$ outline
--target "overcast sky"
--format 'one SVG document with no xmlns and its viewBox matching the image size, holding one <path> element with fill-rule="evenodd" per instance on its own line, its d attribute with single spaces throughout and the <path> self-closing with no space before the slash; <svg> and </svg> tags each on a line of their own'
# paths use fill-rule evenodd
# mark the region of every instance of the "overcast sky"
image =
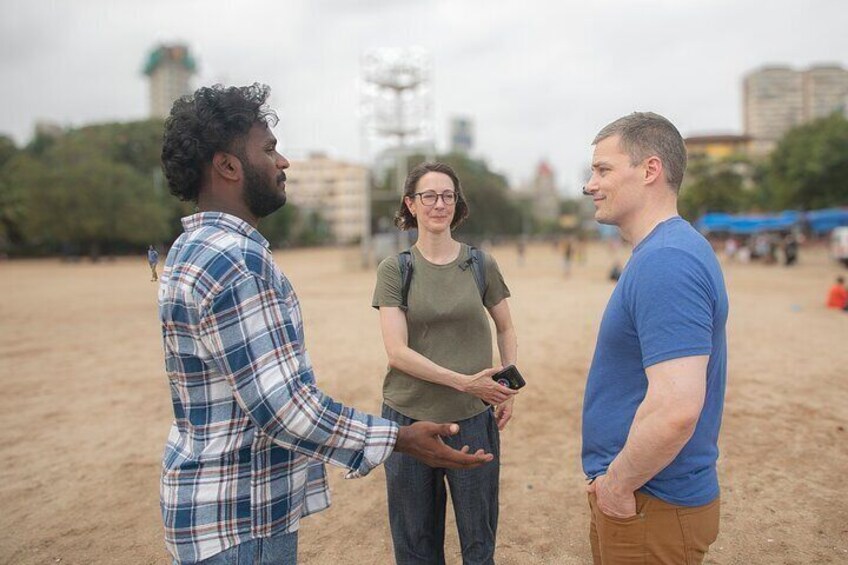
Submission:
<svg viewBox="0 0 848 565">
<path fill-rule="evenodd" d="M 245 1 L 201 0 L 0 0 L 0 130 L 22 144 L 31 137 L 35 120 L 51 120 L 65 126 L 144 118 L 149 113 L 147 80 L 140 72 L 147 55 L 158 42 L 185 42 L 200 64 L 194 85 L 266 83 L 273 88 L 271 103 L 282 119 L 275 130 L 284 151 L 323 150 L 339 158 L 363 162 L 371 146 L 363 144 L 358 120 L 360 60 L 363 53 L 374 48 L 420 46 L 431 54 L 434 72 L 434 120 L 437 148 L 447 148 L 447 121 L 456 114 L 472 117 L 476 127 L 476 154 L 516 183 L 529 179 L 540 159 L 548 159 L 557 174 L 557 183 L 567 193 L 575 193 L 591 154 L 590 139 L 607 122 L 635 110 L 654 110 L 673 120 L 684 136 L 708 132 L 742 132 L 742 75 L 765 64 L 786 64 L 799 68 L 822 62 L 848 66 L 848 0 L 644 0 L 448 1 L 378 0 Z"/>
</svg>

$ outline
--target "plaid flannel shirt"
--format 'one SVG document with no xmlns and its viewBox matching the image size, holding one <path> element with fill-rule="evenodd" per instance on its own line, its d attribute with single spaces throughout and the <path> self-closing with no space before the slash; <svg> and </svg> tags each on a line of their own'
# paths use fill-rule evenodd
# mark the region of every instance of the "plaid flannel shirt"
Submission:
<svg viewBox="0 0 848 565">
<path fill-rule="evenodd" d="M 300 306 L 290 283 L 275 266 L 266 240 L 246 222 L 227 214 L 205 212 L 182 219 L 185 231 L 170 249 L 159 289 L 159 311 L 162 327 L 166 364 L 175 416 L 164 453 L 161 486 L 161 504 L 167 549 L 179 563 L 203 560 L 249 539 L 298 530 L 299 518 L 330 506 L 323 461 L 348 468 L 347 478 L 363 476 L 389 456 L 397 439 L 397 424 L 341 405 L 319 391 L 305 347 Z"/>
</svg>

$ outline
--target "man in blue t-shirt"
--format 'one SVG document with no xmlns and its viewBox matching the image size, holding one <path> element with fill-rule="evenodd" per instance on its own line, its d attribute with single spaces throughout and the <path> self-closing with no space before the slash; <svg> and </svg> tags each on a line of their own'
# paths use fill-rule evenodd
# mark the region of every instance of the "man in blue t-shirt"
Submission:
<svg viewBox="0 0 848 565">
<path fill-rule="evenodd" d="M 720 266 L 709 243 L 677 213 L 677 198 L 686 165 L 686 149 L 678 130 L 666 119 L 654 113 L 635 113 L 610 123 L 594 138 L 593 173 L 583 192 L 594 200 L 597 221 L 618 226 L 623 237 L 634 246 L 632 257 L 624 268 L 603 315 L 584 398 L 582 462 L 589 481 L 590 537 L 595 564 L 618 563 L 700 563 L 718 533 L 719 493 L 716 464 L 726 377 L 726 323 L 729 303 Z"/>
</svg>

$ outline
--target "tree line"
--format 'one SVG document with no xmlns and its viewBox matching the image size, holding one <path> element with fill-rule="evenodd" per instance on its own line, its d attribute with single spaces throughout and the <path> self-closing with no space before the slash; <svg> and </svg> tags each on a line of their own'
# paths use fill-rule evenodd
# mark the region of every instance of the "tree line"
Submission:
<svg viewBox="0 0 848 565">
<path fill-rule="evenodd" d="M 181 232 L 180 218 L 193 212 L 193 206 L 170 195 L 159 164 L 163 124 L 160 119 L 134 122 L 93 125 L 68 130 L 57 136 L 38 134 L 24 147 L 17 147 L 11 138 L 0 135 L 0 253 L 11 256 L 78 255 L 98 256 L 140 252 L 152 243 L 161 248 L 170 244 Z M 757 161 L 741 154 L 718 160 L 691 158 L 680 200 L 681 215 L 693 221 L 706 212 L 776 211 L 786 209 L 806 210 L 848 205 L 848 120 L 840 113 L 789 130 L 769 157 Z M 461 180 L 472 214 L 460 230 L 468 238 L 482 238 L 552 230 L 530 218 L 527 203 L 514 200 L 505 177 L 491 170 L 485 161 L 458 154 L 444 154 L 436 158 L 452 165 Z M 328 224 L 319 214 L 288 205 L 262 222 L 260 230 L 274 247 L 321 244 L 332 240 Z M 400 199 L 394 170 L 372 180 L 374 230 L 391 229 L 390 223 Z M 408 157 L 407 171 L 425 159 L 419 155 Z M 576 208 L 565 201 L 561 210 Z"/>
<path fill-rule="evenodd" d="M 718 160 L 701 157 L 690 159 L 679 202 L 681 215 L 693 221 L 705 212 L 772 212 L 790 209 L 803 211 L 848 205 L 848 120 L 839 112 L 789 130 L 769 155 L 759 160 L 743 155 L 734 155 Z"/>
<path fill-rule="evenodd" d="M 134 122 L 99 124 L 64 131 L 60 135 L 38 134 L 24 147 L 18 148 L 10 137 L 0 136 L 0 254 L 8 256 L 88 256 L 94 259 L 103 256 L 142 252 L 150 243 L 164 249 L 182 232 L 180 218 L 193 213 L 193 204 L 180 201 L 170 194 L 160 166 L 163 123 L 160 119 Z M 439 156 L 454 166 L 463 181 L 473 214 L 463 229 L 470 234 L 516 233 L 520 221 L 504 177 L 490 171 L 484 162 L 459 155 Z M 327 222 L 319 213 L 288 204 L 261 222 L 260 231 L 274 247 L 313 245 L 332 242 L 332 233 Z M 372 217 L 392 217 L 400 199 L 398 187 L 374 180 L 373 191 L 392 191 L 392 201 L 373 201 Z M 410 158 L 410 168 L 424 159 L 418 156 Z"/>
<path fill-rule="evenodd" d="M 193 204 L 180 201 L 170 194 L 160 166 L 163 123 L 160 119 L 134 122 L 92 125 L 65 131 L 60 135 L 38 134 L 23 148 L 17 147 L 10 137 L 0 136 L 0 253 L 10 256 L 89 256 L 95 260 L 100 256 L 142 252 L 151 243 L 162 249 L 170 244 L 182 231 L 180 218 L 194 212 Z M 279 246 L 289 242 L 309 244 L 323 241 L 327 236 L 326 223 L 310 214 L 300 214 L 296 206 L 288 206 L 263 223 L 262 232 L 274 244 Z"/>
</svg>

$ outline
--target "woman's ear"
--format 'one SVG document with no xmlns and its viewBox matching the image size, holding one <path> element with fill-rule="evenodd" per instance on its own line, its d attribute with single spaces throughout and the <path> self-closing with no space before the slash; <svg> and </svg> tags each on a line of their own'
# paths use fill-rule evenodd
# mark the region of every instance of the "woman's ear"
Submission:
<svg viewBox="0 0 848 565">
<path fill-rule="evenodd" d="M 404 203 L 412 216 L 415 217 L 416 215 L 415 207 L 415 203 L 414 199 L 407 196 L 404 196 Z"/>
</svg>

